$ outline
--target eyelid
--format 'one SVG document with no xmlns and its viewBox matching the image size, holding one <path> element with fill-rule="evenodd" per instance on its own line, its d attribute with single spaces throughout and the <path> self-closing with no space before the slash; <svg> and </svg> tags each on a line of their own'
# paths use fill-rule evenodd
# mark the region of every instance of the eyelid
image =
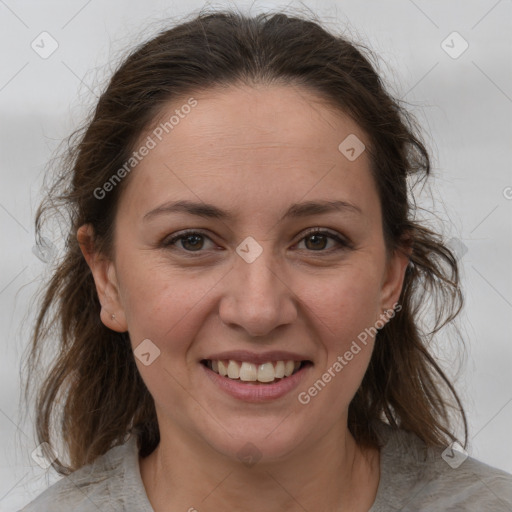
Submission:
<svg viewBox="0 0 512 512">
<path fill-rule="evenodd" d="M 353 244 L 347 237 L 336 231 L 318 226 L 310 228 L 300 234 L 300 238 L 297 243 L 301 242 L 305 238 L 314 234 L 318 234 L 323 236 L 327 236 L 335 240 L 341 247 L 330 249 L 332 250 L 314 251 L 308 251 L 310 252 L 327 253 L 335 251 L 341 249 L 353 249 Z"/>
<path fill-rule="evenodd" d="M 303 238 L 309 235 L 317 233 L 322 234 L 328 235 L 339 239 L 348 244 L 349 240 L 343 235 L 334 230 L 318 226 L 310 228 L 303 232 L 299 235 L 301 237 L 299 241 Z"/>
<path fill-rule="evenodd" d="M 329 253 L 337 250 L 353 248 L 352 242 L 345 236 L 335 231 L 317 226 L 318 227 L 311 227 L 300 233 L 300 237 L 294 245 L 296 245 L 301 242 L 307 237 L 312 235 L 317 234 L 329 237 L 337 242 L 340 247 L 336 248 L 331 248 L 330 250 L 308 251 L 312 253 L 316 252 L 321 253 Z M 176 243 L 190 235 L 198 234 L 214 243 L 211 237 L 204 231 L 200 228 L 190 228 L 176 232 L 176 233 L 164 238 L 160 245 L 166 248 L 177 245 Z M 183 252 L 190 254 L 200 254 L 205 252 L 204 250 L 192 251 L 187 251 L 184 249 L 179 249 Z"/>
<path fill-rule="evenodd" d="M 191 228 L 182 230 L 165 237 L 162 241 L 160 245 L 164 247 L 164 248 L 176 245 L 176 243 L 190 235 L 196 234 L 200 235 L 209 240 L 213 242 L 210 236 L 200 228 Z M 184 251 L 191 254 L 195 252 L 199 253 L 205 251 Z"/>
</svg>

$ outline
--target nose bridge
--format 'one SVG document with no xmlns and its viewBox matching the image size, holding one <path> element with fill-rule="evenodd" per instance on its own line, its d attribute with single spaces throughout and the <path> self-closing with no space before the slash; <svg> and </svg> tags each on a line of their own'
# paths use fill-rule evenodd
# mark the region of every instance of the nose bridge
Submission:
<svg viewBox="0 0 512 512">
<path fill-rule="evenodd" d="M 253 261 L 247 261 L 242 258 L 235 264 L 236 270 L 240 277 L 240 282 L 242 286 L 241 293 L 255 303 L 261 302 L 261 304 L 270 304 L 276 301 L 280 292 L 278 289 L 281 282 L 276 276 L 278 272 L 277 267 L 270 250 L 266 250 L 264 255 L 262 254 Z"/>
<path fill-rule="evenodd" d="M 280 272 L 279 262 L 270 246 L 256 240 L 248 236 L 236 249 L 237 255 L 229 280 L 229 285 L 220 308 L 221 318 L 225 324 L 238 324 L 253 336 L 262 336 L 280 325 L 292 322 L 296 315 L 291 292 L 285 284 L 285 278 L 279 276 Z"/>
</svg>

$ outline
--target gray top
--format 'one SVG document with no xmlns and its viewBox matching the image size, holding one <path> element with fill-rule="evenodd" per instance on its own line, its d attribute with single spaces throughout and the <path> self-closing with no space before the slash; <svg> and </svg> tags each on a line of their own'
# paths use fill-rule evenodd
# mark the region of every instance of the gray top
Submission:
<svg viewBox="0 0 512 512">
<path fill-rule="evenodd" d="M 430 512 L 449 511 L 512 512 L 512 476 L 468 456 L 456 469 L 461 460 L 455 451 L 428 448 L 414 435 L 382 424 L 378 429 L 381 440 L 381 475 L 376 499 L 369 512 Z M 94 462 L 61 479 L 52 485 L 19 512 L 154 512 L 148 499 L 140 474 L 136 438 L 131 436 L 124 444 L 113 448 Z"/>
</svg>

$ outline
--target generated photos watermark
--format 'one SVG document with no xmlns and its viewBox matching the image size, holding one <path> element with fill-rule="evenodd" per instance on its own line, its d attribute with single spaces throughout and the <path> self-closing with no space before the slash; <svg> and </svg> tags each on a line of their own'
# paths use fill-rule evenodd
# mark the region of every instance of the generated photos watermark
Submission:
<svg viewBox="0 0 512 512">
<path fill-rule="evenodd" d="M 349 349 L 342 355 L 338 355 L 336 360 L 308 390 L 298 394 L 298 401 L 304 405 L 310 403 L 311 399 L 319 394 L 332 379 L 344 369 L 355 356 L 361 352 L 362 348 L 358 341 L 365 346 L 367 345 L 369 336 L 375 336 L 379 330 L 383 328 L 385 324 L 399 312 L 402 308 L 401 304 L 395 303 L 392 309 L 385 311 L 371 328 L 366 328 L 357 336 L 357 340 L 353 340 Z"/>
<path fill-rule="evenodd" d="M 96 199 L 101 200 L 119 184 L 133 169 L 138 164 L 157 146 L 159 142 L 163 141 L 164 134 L 169 134 L 191 111 L 198 104 L 197 100 L 192 97 L 179 108 L 174 111 L 176 115 L 172 115 L 168 120 L 159 124 L 146 139 L 144 143 L 140 146 L 138 150 L 133 152 L 126 162 L 100 187 L 95 188 L 93 194 Z"/>
</svg>

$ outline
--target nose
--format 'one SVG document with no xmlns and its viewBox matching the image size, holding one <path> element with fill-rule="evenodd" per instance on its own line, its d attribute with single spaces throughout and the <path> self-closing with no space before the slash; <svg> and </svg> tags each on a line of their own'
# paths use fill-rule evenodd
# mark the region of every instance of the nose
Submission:
<svg viewBox="0 0 512 512">
<path fill-rule="evenodd" d="M 225 292 L 221 300 L 219 308 L 219 315 L 224 324 L 245 330 L 251 337 L 262 337 L 268 335 L 279 326 L 293 323 L 297 316 L 296 298 L 287 281 L 287 277 L 280 266 L 273 262 L 270 250 L 264 250 L 258 258 L 250 263 L 237 256 L 233 268 L 227 277 Z"/>
</svg>

